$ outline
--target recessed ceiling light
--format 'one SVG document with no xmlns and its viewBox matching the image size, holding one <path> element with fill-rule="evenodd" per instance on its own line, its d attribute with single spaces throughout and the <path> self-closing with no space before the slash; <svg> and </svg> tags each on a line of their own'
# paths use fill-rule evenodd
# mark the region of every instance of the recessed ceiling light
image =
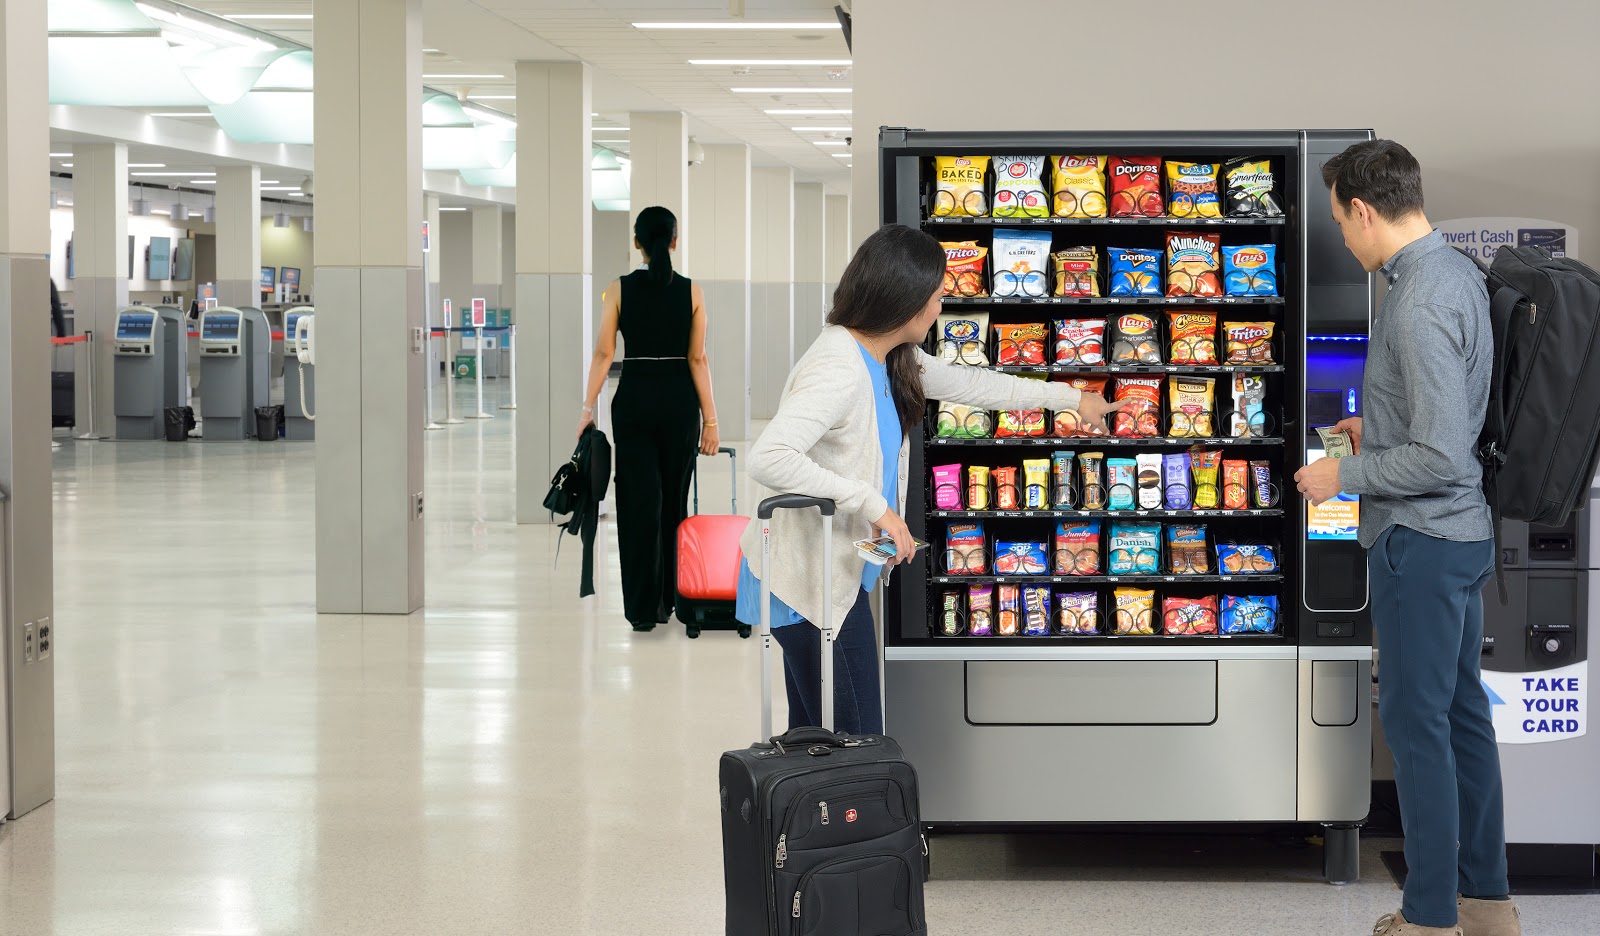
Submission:
<svg viewBox="0 0 1600 936">
<path fill-rule="evenodd" d="M 434 48 L 425 48 L 420 51 L 427 53 L 439 53 L 441 50 Z"/>
<path fill-rule="evenodd" d="M 808 127 L 799 126 L 790 128 L 795 133 L 818 132 L 851 132 L 855 128 L 848 126 L 810 126 Z"/>
<path fill-rule="evenodd" d="M 838 140 L 825 140 L 821 141 L 815 141 L 815 145 L 819 147 L 845 147 L 849 145 L 846 141 Z"/>
<path fill-rule="evenodd" d="M 763 112 L 769 115 L 808 116 L 822 116 L 849 115 L 853 114 L 853 110 L 849 109 L 767 109 Z"/>
<path fill-rule="evenodd" d="M 697 59 L 688 61 L 691 65 L 714 66 L 849 66 L 853 63 L 848 59 Z"/>
<path fill-rule="evenodd" d="M 66 162 L 62 164 L 62 168 L 71 168 L 74 164 L 70 162 Z"/>
<path fill-rule="evenodd" d="M 262 191 L 287 192 L 298 192 L 302 190 L 296 185 L 280 186 L 270 186 L 262 185 L 259 190 Z"/>
<path fill-rule="evenodd" d="M 53 152 L 48 155 L 52 158 L 72 158 L 72 153 L 64 152 L 58 152 L 60 153 Z"/>
<path fill-rule="evenodd" d="M 841 158 L 848 159 L 853 158 L 853 154 L 849 153 L 834 153 L 830 154 L 836 158 Z"/>
<path fill-rule="evenodd" d="M 425 74 L 421 77 L 425 80 L 468 79 L 483 79 L 504 78 L 505 76 L 501 74 Z"/>
<path fill-rule="evenodd" d="M 313 14 L 225 14 L 224 18 L 237 21 L 254 20 L 313 20 Z"/>
<path fill-rule="evenodd" d="M 215 179 L 193 179 L 187 184 L 196 185 L 213 185 L 217 184 Z"/>
<path fill-rule="evenodd" d="M 127 163 L 128 168 L 165 168 L 165 163 Z"/>
<path fill-rule="evenodd" d="M 208 111 L 203 112 L 162 112 L 152 113 L 147 116 L 153 117 L 176 118 L 191 118 L 210 117 L 213 115 Z"/>
<path fill-rule="evenodd" d="M 647 30 L 765 30 L 798 31 L 836 30 L 841 28 L 838 21 L 801 23 L 797 22 L 718 21 L 706 21 L 704 22 L 637 22 L 632 24 L 636 29 Z"/>
<path fill-rule="evenodd" d="M 771 94 L 844 94 L 853 92 L 853 88 L 807 87 L 773 88 L 745 87 L 729 89 L 734 93 Z"/>
<path fill-rule="evenodd" d="M 184 171 L 171 171 L 153 172 L 149 171 L 131 172 L 130 175 L 140 177 L 173 177 L 214 176 L 216 172 L 210 172 L 190 170 Z"/>
<path fill-rule="evenodd" d="M 445 212 L 463 212 L 469 209 L 465 207 L 447 206 L 441 206 L 438 211 Z"/>
</svg>

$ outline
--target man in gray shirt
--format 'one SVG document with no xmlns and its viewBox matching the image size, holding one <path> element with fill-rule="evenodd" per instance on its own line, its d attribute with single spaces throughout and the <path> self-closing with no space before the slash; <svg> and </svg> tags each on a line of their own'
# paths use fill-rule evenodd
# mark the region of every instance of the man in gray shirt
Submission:
<svg viewBox="0 0 1600 936">
<path fill-rule="evenodd" d="M 1346 419 L 1335 427 L 1350 436 L 1356 454 L 1312 463 L 1295 474 L 1303 497 L 1318 504 L 1343 491 L 1362 497 L 1359 540 L 1368 551 L 1372 614 L 1380 653 L 1380 717 L 1394 760 L 1409 871 L 1401 911 L 1380 919 L 1374 936 L 1521 936 L 1516 909 L 1508 897 L 1501 774 L 1491 712 L 1479 673 L 1483 626 L 1481 591 L 1494 571 L 1494 531 L 1474 450 L 1484 420 L 1494 351 L 1486 289 L 1475 265 L 1446 244 L 1425 217 L 1419 163 L 1404 147 L 1388 139 L 1355 144 L 1322 167 L 1333 213 L 1353 254 L 1366 269 L 1384 276 L 1389 289 L 1373 324 L 1363 382 L 1365 418 Z"/>
</svg>

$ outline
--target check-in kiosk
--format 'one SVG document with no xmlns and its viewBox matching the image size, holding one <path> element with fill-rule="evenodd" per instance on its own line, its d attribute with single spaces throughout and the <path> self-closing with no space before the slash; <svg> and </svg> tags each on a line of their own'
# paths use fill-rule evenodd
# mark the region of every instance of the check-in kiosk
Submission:
<svg viewBox="0 0 1600 936">
<path fill-rule="evenodd" d="M 266 316 L 259 309 L 219 307 L 203 312 L 200 323 L 202 437 L 208 441 L 238 441 L 254 434 L 254 409 L 270 404 L 270 379 L 269 368 L 271 336 Z"/>
<path fill-rule="evenodd" d="M 115 438 L 131 440 L 151 440 L 164 437 L 163 411 L 167 408 L 184 405 L 187 376 L 187 345 L 185 324 L 181 312 L 169 307 L 131 307 L 118 312 L 113 342 L 113 378 Z"/>
<path fill-rule="evenodd" d="M 290 441 L 312 441 L 315 437 L 314 423 L 315 405 L 315 363 L 302 361 L 301 350 L 309 350 L 314 339 L 311 327 L 314 322 L 314 307 L 298 306 L 285 312 L 284 353 L 283 357 L 285 438 Z"/>
</svg>

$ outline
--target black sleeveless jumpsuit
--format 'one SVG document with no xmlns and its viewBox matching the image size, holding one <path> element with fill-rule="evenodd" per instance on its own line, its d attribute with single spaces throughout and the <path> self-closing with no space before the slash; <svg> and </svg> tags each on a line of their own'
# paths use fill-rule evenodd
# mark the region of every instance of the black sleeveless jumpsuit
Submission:
<svg viewBox="0 0 1600 936">
<path fill-rule="evenodd" d="M 687 361 L 693 311 L 690 280 L 676 273 L 666 285 L 651 281 L 648 271 L 638 270 L 621 278 L 619 325 L 625 343 L 622 375 L 612 403 L 612 422 L 615 438 L 615 472 L 619 551 L 625 617 L 635 627 L 666 622 L 673 609 L 676 593 L 676 531 L 684 516 L 698 445 L 701 410 Z"/>
</svg>

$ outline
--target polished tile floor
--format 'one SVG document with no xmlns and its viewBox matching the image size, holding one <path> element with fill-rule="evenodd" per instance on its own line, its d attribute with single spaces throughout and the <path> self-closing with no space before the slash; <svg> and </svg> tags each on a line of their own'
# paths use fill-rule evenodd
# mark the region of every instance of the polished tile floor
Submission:
<svg viewBox="0 0 1600 936">
<path fill-rule="evenodd" d="M 410 618 L 317 616 L 313 608 L 312 447 L 301 444 L 70 443 L 56 451 L 59 788 L 55 802 L 0 830 L 0 935 L 254 934 L 607 934 L 697 936 L 722 932 L 716 754 L 755 737 L 756 645 L 720 632 L 689 642 L 678 628 L 634 636 L 621 618 L 611 529 L 603 536 L 603 594 L 576 599 L 578 547 L 569 539 L 556 565 L 550 527 L 513 525 L 511 413 L 428 433 L 428 608 Z M 1338 889 L 1320 883 L 1318 850 L 1289 840 L 1029 835 L 936 838 L 927 909 L 934 934 L 1081 934 L 1093 936 L 1364 934 L 1399 898 L 1367 843 L 1362 884 Z M 1600 899 L 1534 897 L 1523 902 L 1529 936 L 1592 936 L 1600 931 Z M 722 502 L 726 461 L 707 477 L 706 504 Z"/>
</svg>

